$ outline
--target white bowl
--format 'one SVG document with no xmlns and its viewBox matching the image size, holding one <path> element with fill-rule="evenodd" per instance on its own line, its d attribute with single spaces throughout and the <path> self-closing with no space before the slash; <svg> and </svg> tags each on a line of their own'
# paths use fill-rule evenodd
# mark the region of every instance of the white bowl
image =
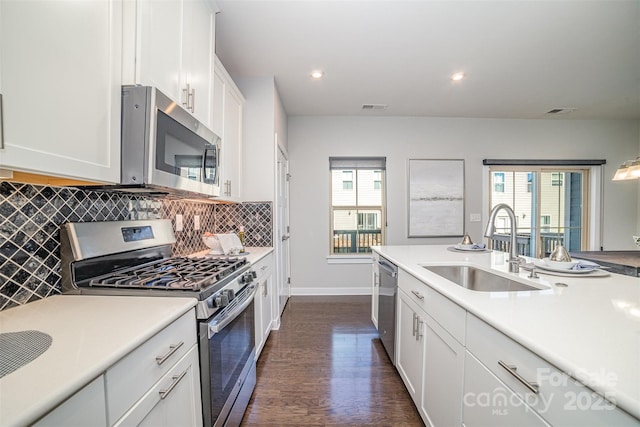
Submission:
<svg viewBox="0 0 640 427">
<path fill-rule="evenodd" d="M 568 262 L 552 261 L 548 258 L 544 258 L 543 260 L 545 264 L 552 268 L 556 269 L 565 270 L 569 270 L 579 263 L 579 261 L 577 260 L 573 260 Z"/>
</svg>

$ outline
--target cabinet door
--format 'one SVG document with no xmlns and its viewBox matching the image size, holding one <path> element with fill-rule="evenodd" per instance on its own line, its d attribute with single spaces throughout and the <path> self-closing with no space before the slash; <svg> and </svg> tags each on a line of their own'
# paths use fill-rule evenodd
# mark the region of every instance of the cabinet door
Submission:
<svg viewBox="0 0 640 427">
<path fill-rule="evenodd" d="M 183 52 L 181 74 L 182 101 L 188 103 L 195 117 L 207 127 L 211 127 L 212 79 L 214 48 L 213 43 L 214 21 L 214 15 L 208 4 L 203 0 L 183 0 L 183 41 L 182 46 Z M 186 96 L 190 97 L 187 101 Z"/>
<path fill-rule="evenodd" d="M 224 123 L 224 91 L 225 87 L 224 78 L 218 68 L 216 66 L 213 76 L 213 90 L 212 113 L 212 123 L 211 130 L 223 139 Z"/>
<path fill-rule="evenodd" d="M 114 426 L 148 426 L 158 427 L 189 426 L 202 426 L 202 412 L 200 386 L 199 364 L 197 345 L 194 345 L 184 357 L 161 379 L 117 422 Z"/>
<path fill-rule="evenodd" d="M 419 407 L 421 399 L 422 367 L 423 343 L 423 328 L 421 324 L 422 321 L 414 304 L 404 292 L 399 290 L 398 294 L 399 298 L 398 303 L 397 319 L 396 344 L 397 355 L 396 360 L 396 366 L 398 371 L 406 386 L 408 391 L 417 407 Z"/>
<path fill-rule="evenodd" d="M 224 107 L 224 134 L 222 144 L 222 155 L 223 159 L 222 178 L 222 194 L 228 198 L 235 199 L 240 199 L 242 159 L 242 105 L 243 101 L 231 85 L 225 84 Z"/>
<path fill-rule="evenodd" d="M 125 81 L 125 83 L 133 83 L 155 87 L 177 102 L 181 102 L 181 78 L 180 73 L 182 58 L 182 2 L 178 0 L 138 0 L 138 20 L 136 29 L 138 40 L 135 54 L 136 74 L 134 82 Z"/>
<path fill-rule="evenodd" d="M 549 426 L 546 422 L 532 409 L 487 369 L 469 352 L 465 350 L 464 403 L 463 423 L 465 427 L 511 427 L 515 426 L 522 427 L 529 427 Z"/>
<path fill-rule="evenodd" d="M 432 426 L 461 426 L 462 416 L 463 379 L 464 365 L 464 347 L 445 330 L 431 316 L 425 316 L 424 333 L 423 388 L 419 410 Z"/>
<path fill-rule="evenodd" d="M 377 330 L 378 326 L 378 309 L 379 287 L 379 270 L 377 262 L 378 262 L 378 256 L 374 253 L 372 260 L 372 307 L 371 318 L 374 325 Z"/>
<path fill-rule="evenodd" d="M 95 427 L 107 425 L 105 396 L 104 385 L 104 377 L 102 375 L 69 398 L 34 424 L 33 427 L 61 426 L 90 426 Z"/>
<path fill-rule="evenodd" d="M 122 32 L 122 2 L 118 0 L 75 1 L 70 0 L 2 0 L 0 4 L 0 73 L 3 102 L 4 148 L 0 150 L 0 167 L 49 175 L 112 183 L 119 181 L 120 167 L 120 119 Z"/>
</svg>

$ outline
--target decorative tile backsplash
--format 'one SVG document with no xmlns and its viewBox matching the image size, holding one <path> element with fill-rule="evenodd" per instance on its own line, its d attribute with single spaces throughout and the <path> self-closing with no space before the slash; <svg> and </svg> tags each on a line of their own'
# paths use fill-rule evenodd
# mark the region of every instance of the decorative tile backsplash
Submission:
<svg viewBox="0 0 640 427">
<path fill-rule="evenodd" d="M 175 224 L 176 213 L 183 215 L 183 231 L 175 233 L 177 241 L 173 248 L 174 255 L 181 256 L 207 249 L 200 238 L 203 231 L 218 233 L 237 232 L 240 226 L 245 226 L 245 245 L 250 246 L 272 246 L 272 204 L 268 202 L 233 204 L 215 204 L 154 198 L 136 194 L 89 191 L 63 187 L 38 186 L 0 181 L 0 310 L 60 293 L 60 260 L 59 229 L 61 224 L 68 222 L 108 221 L 136 219 L 168 218 Z M 194 230 L 194 215 L 200 215 L 200 230 Z"/>
</svg>

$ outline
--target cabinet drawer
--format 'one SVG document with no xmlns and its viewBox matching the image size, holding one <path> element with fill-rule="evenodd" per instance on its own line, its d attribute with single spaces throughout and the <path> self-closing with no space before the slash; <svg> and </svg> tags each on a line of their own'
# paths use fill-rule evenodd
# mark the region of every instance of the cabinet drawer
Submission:
<svg viewBox="0 0 640 427">
<path fill-rule="evenodd" d="M 156 427 L 163 426 L 201 426 L 202 422 L 199 366 L 197 345 L 193 345 L 184 357 L 174 364 L 170 370 L 142 396 L 142 398 L 114 425 L 118 427 L 133 426 L 152 426 Z"/>
<path fill-rule="evenodd" d="M 465 321 L 466 311 L 461 307 L 451 301 L 418 279 L 401 269 L 399 269 L 398 276 L 398 286 L 409 295 L 414 302 L 435 320 L 459 342 L 464 344 L 465 334 Z"/>
<path fill-rule="evenodd" d="M 108 405 L 108 419 L 110 424 L 121 417 L 127 410 L 163 376 L 168 372 L 176 362 L 182 358 L 197 341 L 196 334 L 196 323 L 194 310 L 190 310 L 178 319 L 144 343 L 106 371 L 106 389 Z"/>
<path fill-rule="evenodd" d="M 270 253 L 265 256 L 258 261 L 252 264 L 251 269 L 256 272 L 258 281 L 262 277 L 266 277 L 270 273 L 273 268 L 273 255 L 274 254 Z"/>
<path fill-rule="evenodd" d="M 582 384 L 569 376 L 516 342 L 473 315 L 469 314 L 467 318 L 467 349 L 476 357 L 497 377 L 548 422 L 553 425 L 586 426 L 639 426 L 640 422 Z"/>
</svg>

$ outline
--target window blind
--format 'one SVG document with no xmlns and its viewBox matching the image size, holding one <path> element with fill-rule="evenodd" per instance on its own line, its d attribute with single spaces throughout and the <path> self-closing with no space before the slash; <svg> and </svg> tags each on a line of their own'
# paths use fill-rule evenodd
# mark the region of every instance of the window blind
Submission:
<svg viewBox="0 0 640 427">
<path fill-rule="evenodd" d="M 567 159 L 563 160 L 555 159 L 483 159 L 483 165 L 488 166 L 600 166 L 606 164 L 606 160 L 602 159 L 583 159 L 579 160 L 575 159 Z"/>
<path fill-rule="evenodd" d="M 379 170 L 386 170 L 386 157 L 329 157 L 330 168 L 331 170 L 338 169 L 356 169 Z"/>
</svg>

